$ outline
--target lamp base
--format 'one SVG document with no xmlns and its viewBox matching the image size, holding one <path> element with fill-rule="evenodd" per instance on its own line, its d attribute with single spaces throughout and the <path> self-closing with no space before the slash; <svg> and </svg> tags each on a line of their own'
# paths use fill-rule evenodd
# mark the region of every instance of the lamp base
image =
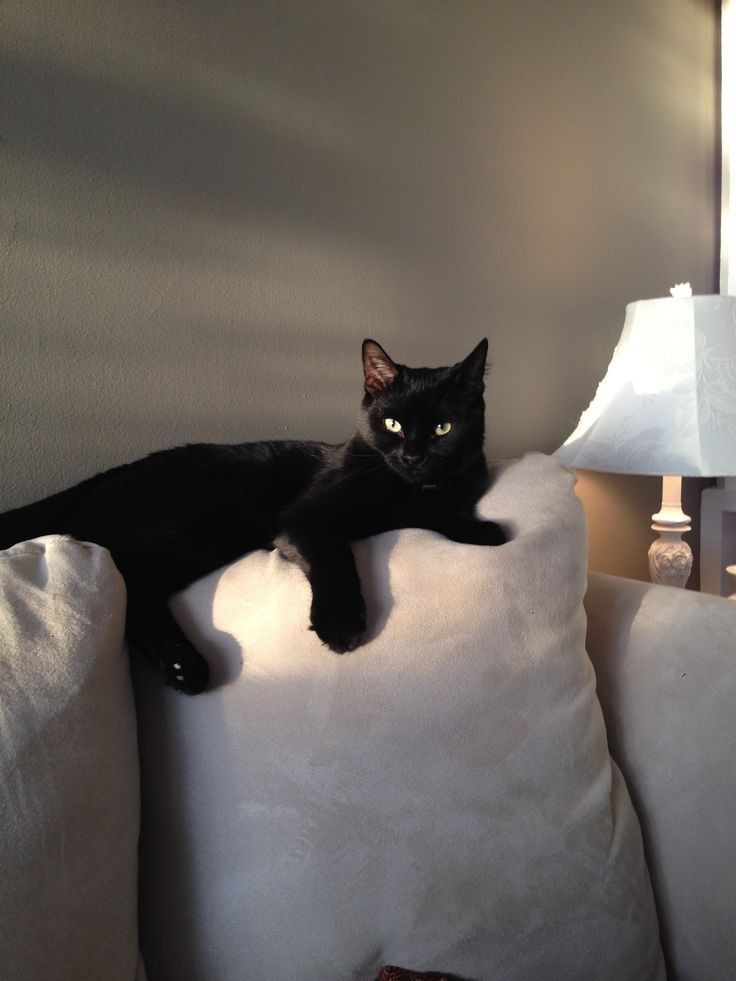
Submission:
<svg viewBox="0 0 736 981">
<path fill-rule="evenodd" d="M 691 530 L 690 519 L 682 510 L 681 501 L 681 476 L 664 476 L 663 481 L 662 503 L 660 511 L 653 516 L 652 530 L 657 531 L 660 535 L 652 544 L 648 552 L 650 578 L 653 583 L 684 588 L 689 578 L 693 562 L 693 555 L 689 544 L 681 539 L 682 534 Z"/>
<path fill-rule="evenodd" d="M 652 544 L 648 553 L 650 577 L 651 581 L 658 584 L 684 588 L 689 578 L 693 562 L 693 553 L 688 543 L 681 538 L 682 531 L 690 531 L 690 526 L 678 530 L 670 529 L 666 530 L 655 524 L 651 528 L 660 532 L 659 536 Z"/>
<path fill-rule="evenodd" d="M 726 567 L 726 572 L 734 577 L 736 583 L 736 564 Z M 728 599 L 736 601 L 736 590 L 734 593 L 728 597 Z"/>
</svg>

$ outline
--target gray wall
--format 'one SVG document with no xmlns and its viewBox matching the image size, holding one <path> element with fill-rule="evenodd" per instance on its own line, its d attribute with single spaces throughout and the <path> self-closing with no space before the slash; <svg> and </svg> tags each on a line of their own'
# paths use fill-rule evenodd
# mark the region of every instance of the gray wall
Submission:
<svg viewBox="0 0 736 981">
<path fill-rule="evenodd" d="M 489 391 L 489 453 L 499 458 L 554 448 L 566 437 L 603 375 L 630 300 L 665 294 L 672 283 L 689 278 L 696 292 L 713 292 L 716 273 L 716 9 L 706 0 L 344 0 L 145 3 L 140 0 L 6 0 L 0 42 L 3 57 L 2 192 L 2 473 L 0 507 L 26 502 L 107 466 L 176 442 L 298 436 L 340 440 L 351 433 L 361 389 L 360 340 L 375 335 L 400 362 L 431 365 L 457 360 L 487 334 L 494 364 Z M 658 506 L 646 481 L 597 479 L 580 488 L 594 521 L 594 566 L 639 576 L 600 505 L 602 493 L 613 496 L 647 545 L 649 516 Z"/>
</svg>

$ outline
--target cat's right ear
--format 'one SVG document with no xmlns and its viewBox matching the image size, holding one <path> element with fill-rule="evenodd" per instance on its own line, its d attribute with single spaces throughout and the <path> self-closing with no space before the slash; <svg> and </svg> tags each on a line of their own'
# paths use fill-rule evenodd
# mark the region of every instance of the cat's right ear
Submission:
<svg viewBox="0 0 736 981">
<path fill-rule="evenodd" d="M 485 337 L 464 360 L 458 366 L 460 370 L 465 377 L 467 382 L 474 387 L 482 389 L 487 366 L 488 342 Z"/>
<path fill-rule="evenodd" d="M 387 389 L 393 384 L 398 374 L 398 368 L 378 343 L 370 339 L 365 339 L 362 346 L 362 353 L 365 381 L 365 391 L 372 395 Z"/>
</svg>

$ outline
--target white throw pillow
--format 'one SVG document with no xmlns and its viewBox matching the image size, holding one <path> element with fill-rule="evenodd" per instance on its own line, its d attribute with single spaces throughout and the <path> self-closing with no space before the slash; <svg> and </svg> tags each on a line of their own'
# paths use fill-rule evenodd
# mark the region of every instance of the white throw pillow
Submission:
<svg viewBox="0 0 736 981">
<path fill-rule="evenodd" d="M 209 657 L 220 686 L 192 699 L 172 693 L 143 671 L 140 694 L 146 818 L 142 854 L 143 949 L 151 977 L 231 981 L 337 981 L 374 979 L 383 963 L 503 981 L 643 981 L 664 976 L 655 911 L 637 821 L 619 771 L 610 761 L 592 667 L 585 651 L 586 529 L 571 475 L 557 460 L 534 453 L 503 467 L 478 510 L 512 526 L 514 540 L 499 549 L 459 545 L 431 532 L 408 529 L 356 543 L 355 552 L 369 610 L 369 642 L 350 655 L 332 655 L 308 629 L 309 587 L 302 573 L 275 553 L 257 552 L 188 588 L 173 604 L 185 628 Z"/>
<path fill-rule="evenodd" d="M 144 977 L 137 958 L 137 844 L 139 825 L 139 800 L 136 725 L 127 654 L 123 644 L 125 587 L 106 550 L 58 536 L 47 536 L 0 553 L 0 975 L 8 981 L 118 981 Z"/>
</svg>

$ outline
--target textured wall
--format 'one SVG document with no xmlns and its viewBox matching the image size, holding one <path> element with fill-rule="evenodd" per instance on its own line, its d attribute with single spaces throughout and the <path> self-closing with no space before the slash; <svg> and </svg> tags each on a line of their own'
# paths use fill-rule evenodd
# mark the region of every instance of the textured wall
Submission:
<svg viewBox="0 0 736 981">
<path fill-rule="evenodd" d="M 629 300 L 664 294 L 676 280 L 690 279 L 697 292 L 712 292 L 716 273 L 716 11 L 706 0 L 415 2 L 411 0 L 164 2 L 160 0 L 6 0 L 0 42 L 4 69 L 2 141 L 1 507 L 17 504 L 154 448 L 192 440 L 234 440 L 284 435 L 341 439 L 350 434 L 361 388 L 359 341 L 375 335 L 399 361 L 428 365 L 457 360 L 488 334 L 494 363 L 489 400 L 489 450 L 494 457 L 555 448 L 569 432 L 605 370 Z M 616 537 L 603 528 L 605 561 L 616 563 Z M 642 541 L 649 539 L 646 523 L 659 501 L 644 504 Z"/>
</svg>

